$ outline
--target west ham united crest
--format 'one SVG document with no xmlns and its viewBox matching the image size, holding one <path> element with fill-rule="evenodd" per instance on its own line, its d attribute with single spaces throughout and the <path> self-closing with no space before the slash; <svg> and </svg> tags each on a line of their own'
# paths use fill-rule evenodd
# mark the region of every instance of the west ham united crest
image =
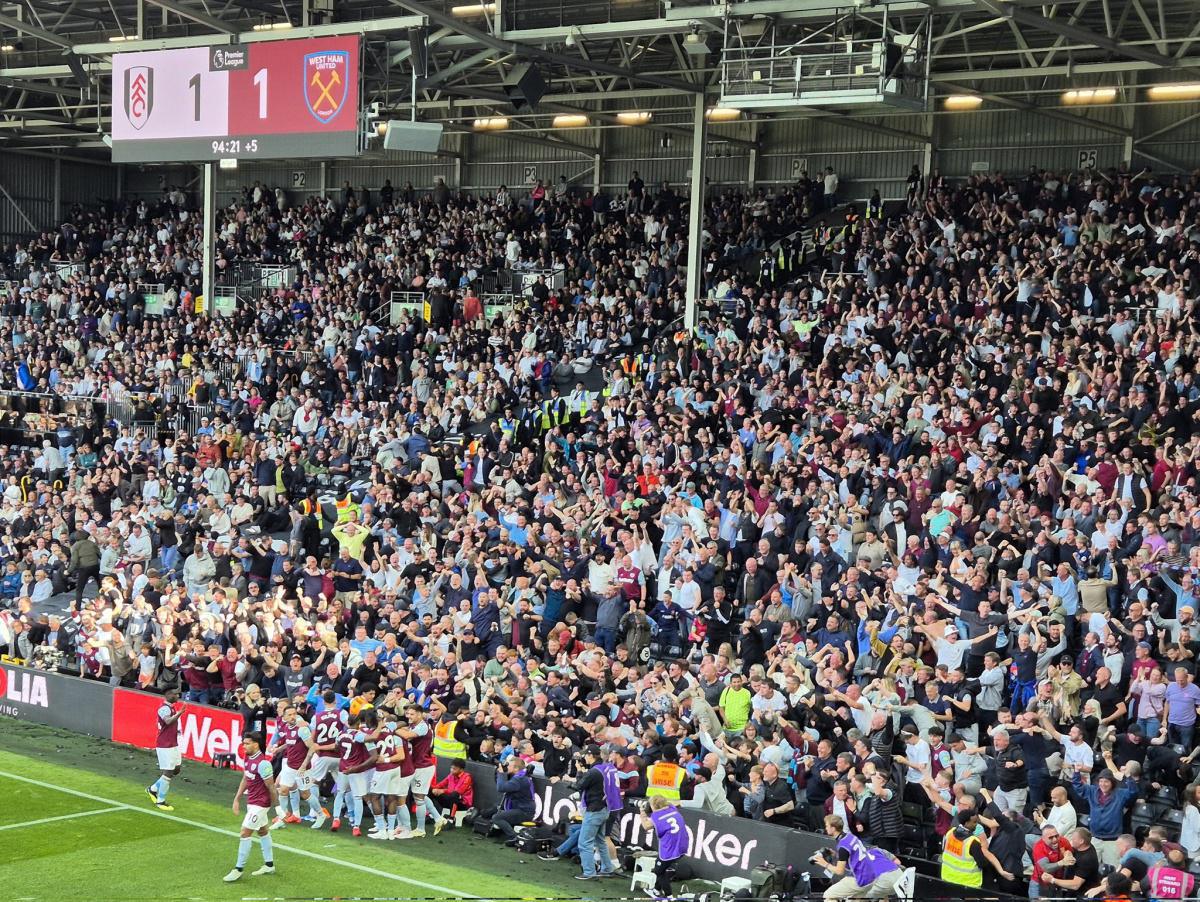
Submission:
<svg viewBox="0 0 1200 902">
<path fill-rule="evenodd" d="M 305 55 L 303 69 L 305 97 L 309 111 L 321 123 L 331 122 L 341 111 L 347 100 L 350 75 L 349 68 L 349 54 L 345 51 L 325 51 Z"/>
</svg>

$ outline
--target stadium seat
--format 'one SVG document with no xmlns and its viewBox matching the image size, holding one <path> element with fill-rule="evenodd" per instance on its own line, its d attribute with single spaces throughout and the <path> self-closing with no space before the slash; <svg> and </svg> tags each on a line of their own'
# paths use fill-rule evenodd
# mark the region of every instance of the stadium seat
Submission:
<svg viewBox="0 0 1200 902">
<path fill-rule="evenodd" d="M 1155 812 L 1152 806 L 1145 801 L 1139 800 L 1134 803 L 1131 814 L 1131 825 L 1135 830 L 1140 827 L 1148 827 L 1156 822 Z"/>
<path fill-rule="evenodd" d="M 1159 819 L 1159 823 L 1166 829 L 1168 836 L 1171 841 L 1178 841 L 1179 836 L 1183 825 L 1183 816 L 1181 811 L 1177 810 L 1171 810 L 1163 813 Z"/>
<path fill-rule="evenodd" d="M 1178 803 L 1178 795 L 1176 789 L 1171 786 L 1161 786 L 1155 794 L 1154 800 L 1169 807 L 1175 807 Z"/>
<path fill-rule="evenodd" d="M 915 825 L 919 825 L 924 823 L 927 806 L 906 802 L 901 802 L 901 809 L 904 821 Z"/>
</svg>

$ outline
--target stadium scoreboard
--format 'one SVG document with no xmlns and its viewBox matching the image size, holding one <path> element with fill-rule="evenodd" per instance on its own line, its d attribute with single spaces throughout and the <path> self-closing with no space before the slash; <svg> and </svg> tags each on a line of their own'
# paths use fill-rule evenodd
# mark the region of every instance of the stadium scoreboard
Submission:
<svg viewBox="0 0 1200 902">
<path fill-rule="evenodd" d="M 114 54 L 112 68 L 112 160 L 119 163 L 177 162 L 207 162 L 222 159 L 268 159 L 357 155 L 360 149 L 359 86 L 360 40 L 357 36 L 256 42 L 244 44 Z"/>
</svg>

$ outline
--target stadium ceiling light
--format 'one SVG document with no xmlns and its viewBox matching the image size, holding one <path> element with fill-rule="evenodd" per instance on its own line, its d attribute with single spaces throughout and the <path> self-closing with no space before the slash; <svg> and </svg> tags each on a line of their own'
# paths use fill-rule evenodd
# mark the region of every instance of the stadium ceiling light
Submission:
<svg viewBox="0 0 1200 902">
<path fill-rule="evenodd" d="M 944 108 L 948 110 L 961 111 L 978 109 L 983 104 L 983 98 L 976 95 L 966 95 L 961 94 L 947 96 L 944 101 Z"/>
<path fill-rule="evenodd" d="M 481 2 L 473 4 L 458 5 L 451 8 L 451 14 L 456 17 L 461 18 L 472 18 L 487 15 L 495 15 L 497 7 L 496 2 Z"/>
<path fill-rule="evenodd" d="M 742 117 L 742 111 L 736 108 L 715 106 L 708 109 L 705 115 L 709 122 L 725 122 L 737 120 Z"/>
<path fill-rule="evenodd" d="M 108 40 L 111 43 L 119 43 L 140 40 L 140 36 L 136 35 L 115 35 L 109 37 Z"/>
<path fill-rule="evenodd" d="M 1116 88 L 1096 88 L 1094 89 L 1078 89 L 1065 92 L 1062 96 L 1063 103 L 1067 105 L 1082 105 L 1111 103 L 1116 100 L 1117 92 Z"/>
<path fill-rule="evenodd" d="M 649 123 L 653 117 L 653 113 L 649 111 L 628 111 L 616 113 L 616 119 L 621 125 L 632 126 L 643 125 Z"/>
<path fill-rule="evenodd" d="M 554 128 L 580 128 L 589 126 L 589 117 L 583 114 L 559 114 L 554 117 L 552 124 Z"/>
<path fill-rule="evenodd" d="M 1151 86 L 1146 93 L 1149 99 L 1158 101 L 1175 100 L 1191 100 L 1200 99 L 1200 82 L 1184 83 Z"/>
<path fill-rule="evenodd" d="M 14 45 L 10 44 L 4 44 L 0 46 L 0 52 L 13 52 L 15 49 Z"/>
<path fill-rule="evenodd" d="M 509 127 L 509 119 L 506 117 L 490 117 L 488 118 L 479 118 L 474 120 L 473 126 L 475 130 L 484 131 L 495 131 L 504 130 Z"/>
<path fill-rule="evenodd" d="M 278 22 L 261 23 L 253 26 L 253 31 L 259 32 L 277 30 L 285 30 L 293 27 L 291 21 L 280 21 Z"/>
</svg>

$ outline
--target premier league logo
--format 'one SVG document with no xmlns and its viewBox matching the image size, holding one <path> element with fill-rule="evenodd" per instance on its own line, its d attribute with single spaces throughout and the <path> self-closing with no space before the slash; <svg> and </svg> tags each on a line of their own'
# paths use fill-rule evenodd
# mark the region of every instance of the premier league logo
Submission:
<svg viewBox="0 0 1200 902">
<path fill-rule="evenodd" d="M 303 69 L 305 97 L 310 113 L 321 123 L 329 123 L 340 113 L 347 100 L 350 75 L 349 68 L 349 53 L 345 51 L 325 51 L 305 55 Z"/>
<path fill-rule="evenodd" d="M 137 130 L 142 129 L 148 121 L 153 109 L 154 97 L 154 69 L 146 66 L 136 66 L 126 69 L 124 77 L 124 109 L 127 119 L 132 127 Z"/>
</svg>

